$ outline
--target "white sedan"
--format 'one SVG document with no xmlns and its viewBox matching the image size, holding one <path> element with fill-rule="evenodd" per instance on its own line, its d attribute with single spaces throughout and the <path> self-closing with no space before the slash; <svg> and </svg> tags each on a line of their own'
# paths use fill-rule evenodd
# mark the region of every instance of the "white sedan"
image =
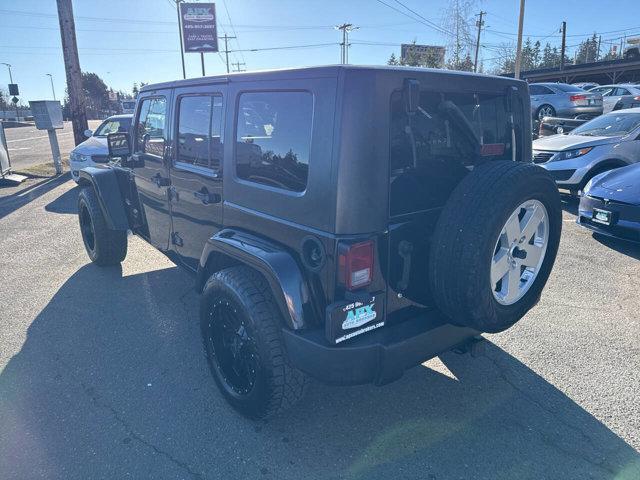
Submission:
<svg viewBox="0 0 640 480">
<path fill-rule="evenodd" d="M 108 162 L 108 157 L 107 134 L 117 132 L 129 132 L 132 120 L 132 115 L 116 115 L 108 118 L 93 132 L 89 130 L 84 131 L 88 139 L 74 148 L 70 153 L 69 161 L 72 178 L 76 183 L 79 181 L 79 170 L 86 167 Z"/>
</svg>

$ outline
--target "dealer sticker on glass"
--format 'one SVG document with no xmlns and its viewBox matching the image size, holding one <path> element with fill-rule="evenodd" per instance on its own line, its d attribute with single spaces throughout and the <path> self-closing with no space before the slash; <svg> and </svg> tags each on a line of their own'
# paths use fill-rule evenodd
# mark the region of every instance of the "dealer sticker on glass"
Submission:
<svg viewBox="0 0 640 480">
<path fill-rule="evenodd" d="M 333 343 L 337 344 L 380 327 L 384 326 L 383 307 L 383 295 L 373 295 L 365 301 L 357 301 L 346 303 L 333 304 L 327 308 L 327 313 L 326 332 L 328 340 Z"/>
</svg>

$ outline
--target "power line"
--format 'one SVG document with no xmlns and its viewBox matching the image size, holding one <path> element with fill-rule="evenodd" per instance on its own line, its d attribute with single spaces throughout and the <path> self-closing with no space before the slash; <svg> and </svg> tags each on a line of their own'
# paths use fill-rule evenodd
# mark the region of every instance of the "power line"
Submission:
<svg viewBox="0 0 640 480">
<path fill-rule="evenodd" d="M 434 26 L 403 11 L 387 3 L 382 0 L 375 0 L 379 3 L 415 21 L 435 30 L 442 34 L 443 33 L 447 35 L 451 35 L 451 33 L 444 30 L 439 27 L 434 27 Z"/>
<path fill-rule="evenodd" d="M 236 38 L 235 38 L 238 48 L 241 48 L 239 41 L 237 37 L 238 36 L 236 31 L 233 25 L 227 5 L 226 0 L 223 0 L 223 5 L 233 33 Z M 242 61 L 244 62 L 246 61 L 242 52 L 241 53 Z"/>
<path fill-rule="evenodd" d="M 400 1 L 398 0 L 394 0 L 395 2 L 403 7 L 407 10 L 426 22 L 434 28 L 438 30 L 442 33 L 449 35 L 452 35 L 452 32 L 449 32 L 435 23 L 430 20 L 429 20 L 414 10 L 410 8 Z"/>
</svg>

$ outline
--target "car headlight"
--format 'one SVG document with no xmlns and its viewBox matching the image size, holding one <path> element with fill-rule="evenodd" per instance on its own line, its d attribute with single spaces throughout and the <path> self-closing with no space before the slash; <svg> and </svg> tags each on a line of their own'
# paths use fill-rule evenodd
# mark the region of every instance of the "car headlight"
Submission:
<svg viewBox="0 0 640 480">
<path fill-rule="evenodd" d="M 71 152 L 70 156 L 70 160 L 76 162 L 83 162 L 92 160 L 90 155 L 86 155 L 75 152 Z"/>
<path fill-rule="evenodd" d="M 565 151 L 558 153 L 553 160 L 556 161 L 573 159 L 586 154 L 590 152 L 594 147 L 586 147 L 584 148 L 578 149 Z"/>
<path fill-rule="evenodd" d="M 593 178 L 591 178 L 587 183 L 582 190 L 583 193 L 586 194 L 591 190 L 593 183 Z"/>
</svg>

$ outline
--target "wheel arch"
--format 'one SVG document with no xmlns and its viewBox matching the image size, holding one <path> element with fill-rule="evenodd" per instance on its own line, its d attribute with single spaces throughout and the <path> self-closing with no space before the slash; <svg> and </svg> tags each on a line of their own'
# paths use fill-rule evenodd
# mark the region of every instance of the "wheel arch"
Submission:
<svg viewBox="0 0 640 480">
<path fill-rule="evenodd" d="M 94 190 L 106 222 L 107 227 L 111 230 L 128 230 L 130 227 L 123 201 L 116 172 L 111 168 L 105 168 L 87 167 L 79 171 L 79 176 L 78 185 L 82 187 L 88 186 L 92 186 Z"/>
<path fill-rule="evenodd" d="M 301 329 L 312 323 L 309 314 L 311 307 L 309 290 L 302 272 L 292 255 L 275 243 L 265 240 L 247 232 L 228 228 L 222 230 L 208 240 L 204 247 L 198 267 L 197 276 L 197 290 L 201 292 L 208 278 L 214 273 L 225 268 L 238 265 L 245 265 L 259 272 L 265 279 L 270 286 L 277 305 L 284 319 L 286 326 L 294 330 Z"/>
</svg>

